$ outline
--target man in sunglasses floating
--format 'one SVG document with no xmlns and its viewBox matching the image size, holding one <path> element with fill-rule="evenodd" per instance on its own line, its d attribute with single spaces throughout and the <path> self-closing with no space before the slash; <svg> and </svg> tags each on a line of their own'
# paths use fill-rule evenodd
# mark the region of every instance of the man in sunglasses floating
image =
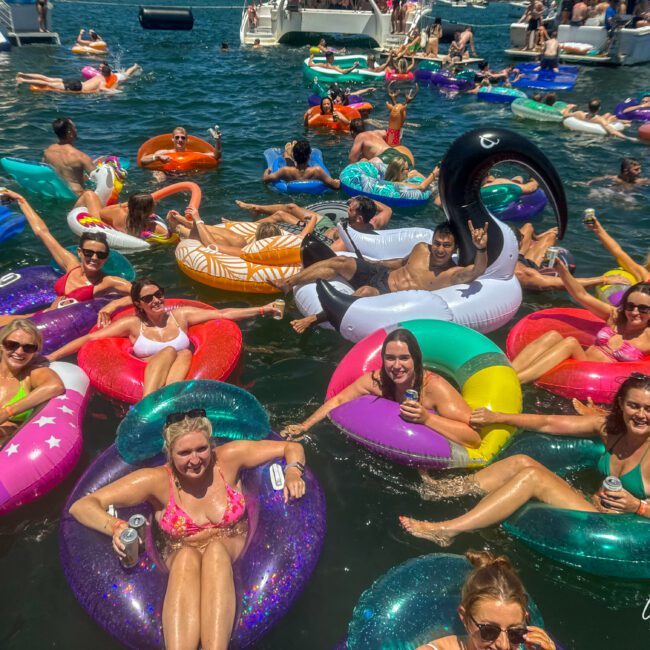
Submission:
<svg viewBox="0 0 650 650">
<path fill-rule="evenodd" d="M 177 126 L 172 133 L 173 149 L 160 149 L 151 154 L 143 155 L 138 164 L 144 167 L 155 162 L 167 163 L 172 159 L 170 154 L 177 153 L 183 153 L 187 151 L 188 134 L 185 128 L 181 126 Z M 214 152 L 201 152 L 208 156 L 214 157 L 218 162 L 221 157 L 221 133 L 216 126 L 208 130 L 214 139 Z M 164 174 L 162 176 L 164 180 Z"/>
</svg>

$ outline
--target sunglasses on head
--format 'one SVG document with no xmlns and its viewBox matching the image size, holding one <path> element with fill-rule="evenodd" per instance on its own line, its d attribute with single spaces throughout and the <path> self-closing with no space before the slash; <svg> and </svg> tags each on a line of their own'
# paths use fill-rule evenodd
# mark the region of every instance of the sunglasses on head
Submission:
<svg viewBox="0 0 650 650">
<path fill-rule="evenodd" d="M 153 300 L 155 298 L 159 300 L 162 300 L 164 296 L 164 289 L 159 289 L 153 293 L 144 296 L 140 296 L 139 301 L 149 305 Z"/>
<path fill-rule="evenodd" d="M 517 646 L 525 642 L 524 636 L 528 631 L 527 627 L 524 625 L 504 629 L 493 623 L 478 623 L 473 616 L 469 615 L 471 620 L 478 629 L 481 640 L 487 642 L 494 642 L 500 636 L 501 632 L 506 632 L 510 644 Z"/>
<path fill-rule="evenodd" d="M 91 249 L 81 248 L 81 252 L 86 259 L 91 259 L 94 255 L 100 260 L 106 260 L 109 255 L 109 251 L 96 251 Z"/>
<path fill-rule="evenodd" d="M 639 313 L 643 315 L 650 313 L 650 305 L 638 304 L 627 301 L 624 306 L 624 310 L 632 312 L 634 309 L 638 309 Z"/>
<path fill-rule="evenodd" d="M 202 408 L 198 408 L 183 412 L 180 411 L 169 414 L 166 418 L 166 426 L 180 422 L 187 418 L 193 418 L 206 417 L 206 410 Z"/>
<path fill-rule="evenodd" d="M 2 342 L 2 346 L 9 352 L 14 352 L 21 348 L 28 354 L 35 354 L 38 350 L 38 345 L 29 343 L 27 344 L 23 344 L 17 341 L 13 340 L 6 340 Z"/>
</svg>

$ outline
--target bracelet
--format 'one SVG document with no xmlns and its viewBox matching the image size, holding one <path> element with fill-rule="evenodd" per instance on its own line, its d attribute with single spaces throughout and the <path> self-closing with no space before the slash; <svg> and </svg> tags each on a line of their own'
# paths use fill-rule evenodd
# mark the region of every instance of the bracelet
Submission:
<svg viewBox="0 0 650 650">
<path fill-rule="evenodd" d="M 645 500 L 639 500 L 639 505 L 635 513 L 644 517 L 646 513 L 648 508 L 648 502 Z"/>
<path fill-rule="evenodd" d="M 479 252 L 485 252 L 487 249 L 487 247 L 482 247 L 484 248 L 476 248 L 476 251 Z"/>
<path fill-rule="evenodd" d="M 123 520 L 119 519 L 112 525 L 111 530 L 113 535 L 115 535 L 116 529 L 122 525 L 124 525 L 128 527 L 128 523 Z"/>
<path fill-rule="evenodd" d="M 260 307 L 259 310 L 259 315 L 263 316 L 265 315 L 264 308 L 265 307 Z"/>
<path fill-rule="evenodd" d="M 202 220 L 197 220 L 199 221 L 195 221 L 193 222 L 197 225 L 204 225 L 205 222 Z"/>
<path fill-rule="evenodd" d="M 7 405 L 3 407 L 3 409 L 7 414 L 9 417 L 10 418 L 14 417 L 15 415 L 15 413 L 11 406 Z"/>
<path fill-rule="evenodd" d="M 288 469 L 293 468 L 297 468 L 300 472 L 302 477 L 303 474 L 304 476 L 305 468 L 305 467 L 303 463 L 299 462 L 294 462 L 286 465 L 284 470 L 285 474 Z"/>
</svg>

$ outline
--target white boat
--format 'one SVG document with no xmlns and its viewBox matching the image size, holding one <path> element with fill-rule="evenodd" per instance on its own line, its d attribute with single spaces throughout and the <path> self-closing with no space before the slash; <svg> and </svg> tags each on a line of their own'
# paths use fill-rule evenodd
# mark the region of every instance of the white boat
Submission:
<svg viewBox="0 0 650 650">
<path fill-rule="evenodd" d="M 322 1 L 317 9 L 310 7 L 312 0 L 270 0 L 257 6 L 258 26 L 254 30 L 249 23 L 247 12 L 247 4 L 244 5 L 240 27 L 240 40 L 242 44 L 252 45 L 258 38 L 261 45 L 274 45 L 285 41 L 289 36 L 301 33 L 328 34 L 345 35 L 364 36 L 382 47 L 393 47 L 402 44 L 406 38 L 405 34 L 391 34 L 391 13 L 382 13 L 374 0 L 365 0 L 362 4 L 369 8 L 364 10 L 335 8 L 331 9 L 324 8 L 329 4 L 329 0 Z M 406 33 L 416 26 L 424 15 L 430 13 L 431 9 L 421 0 L 418 4 L 413 3 L 413 9 L 407 13 L 406 26 Z"/>
<path fill-rule="evenodd" d="M 458 8 L 464 8 L 468 6 L 468 3 L 463 0 L 434 0 L 437 5 L 453 7 Z"/>
<path fill-rule="evenodd" d="M 599 25 L 587 25 L 581 26 L 559 25 L 558 30 L 558 40 L 561 46 L 564 42 L 572 51 L 560 51 L 560 60 L 571 63 L 622 65 L 635 65 L 650 62 L 650 26 L 633 29 L 622 27 L 616 28 L 610 45 L 606 27 Z M 532 59 L 539 57 L 539 52 L 525 51 L 526 33 L 527 24 L 513 23 L 510 28 L 510 47 L 504 52 L 513 58 Z M 592 45 L 591 53 L 583 53 L 578 45 Z"/>
</svg>

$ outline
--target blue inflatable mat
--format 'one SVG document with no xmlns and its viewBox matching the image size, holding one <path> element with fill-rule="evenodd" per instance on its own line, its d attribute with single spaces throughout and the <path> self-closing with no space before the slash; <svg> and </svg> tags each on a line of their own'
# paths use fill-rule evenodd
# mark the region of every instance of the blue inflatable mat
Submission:
<svg viewBox="0 0 650 650">
<path fill-rule="evenodd" d="M 45 163 L 28 161 L 21 159 L 8 157 L 0 159 L 0 163 L 5 172 L 22 187 L 31 192 L 47 198 L 67 200 L 77 200 L 77 196 L 51 166 Z"/>
<path fill-rule="evenodd" d="M 270 184 L 276 191 L 287 194 L 300 193 L 317 195 L 330 190 L 323 182 L 314 180 L 308 180 L 304 181 L 277 181 Z M 269 167 L 273 173 L 286 165 L 282 150 L 278 148 L 271 148 L 264 151 L 264 156 L 266 160 L 268 169 Z M 320 166 L 329 176 L 329 172 L 325 166 L 320 149 L 313 148 L 308 162 L 309 166 Z"/>
<path fill-rule="evenodd" d="M 519 88 L 528 88 L 542 90 L 572 90 L 577 80 L 579 70 L 578 66 L 560 65 L 557 73 L 551 70 L 537 70 L 539 63 L 524 63 L 517 66 L 522 76 L 516 81 L 514 81 L 514 75 L 511 76 L 512 86 Z"/>
<path fill-rule="evenodd" d="M 26 225 L 26 220 L 23 214 L 13 212 L 9 207 L 0 205 L 0 245 L 23 231 Z"/>
</svg>

